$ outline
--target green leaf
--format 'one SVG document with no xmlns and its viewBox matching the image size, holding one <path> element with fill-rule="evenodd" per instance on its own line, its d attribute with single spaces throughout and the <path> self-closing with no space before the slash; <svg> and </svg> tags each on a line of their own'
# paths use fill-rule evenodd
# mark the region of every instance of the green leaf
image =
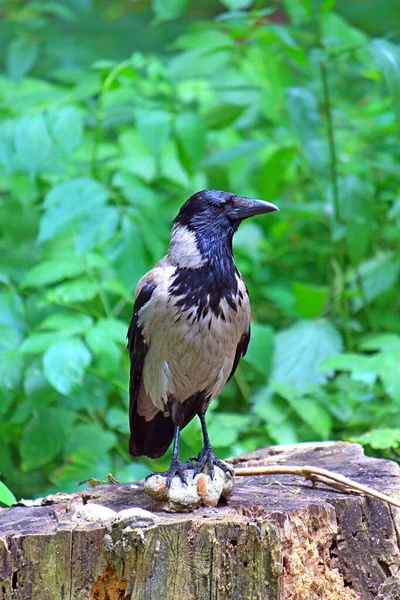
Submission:
<svg viewBox="0 0 400 600">
<path fill-rule="evenodd" d="M 11 350 L 9 352 L 0 352 L 0 403 L 4 402 L 8 404 L 8 401 L 14 397 L 18 387 L 21 383 L 23 367 L 23 356 L 18 350 Z"/>
<path fill-rule="evenodd" d="M 24 376 L 23 388 L 25 396 L 24 403 L 26 399 L 30 406 L 29 416 L 33 412 L 38 408 L 46 407 L 57 400 L 57 393 L 51 386 L 44 376 L 41 366 L 41 361 L 38 358 L 29 364 L 25 371 Z M 24 421 L 24 409 L 21 410 L 22 423 Z M 13 419 L 15 419 L 15 413 L 13 413 Z M 18 409 L 21 405 L 22 404 L 18 404 Z"/>
<path fill-rule="evenodd" d="M 127 411 L 116 407 L 111 407 L 107 412 L 105 418 L 106 422 L 110 429 L 126 434 L 130 432 L 128 415 Z"/>
<path fill-rule="evenodd" d="M 16 502 L 16 499 L 14 495 L 4 483 L 0 481 L 0 503 L 6 505 L 6 506 L 10 506 Z"/>
<path fill-rule="evenodd" d="M 318 317 L 323 310 L 327 301 L 329 295 L 329 291 L 327 287 L 318 286 L 299 282 L 295 282 L 292 286 L 293 293 L 296 299 L 297 310 L 300 316 L 308 318 Z"/>
<path fill-rule="evenodd" d="M 146 478 L 149 473 L 149 467 L 146 465 L 137 461 L 133 464 L 126 464 L 117 466 L 113 472 L 116 477 L 119 481 L 125 481 L 129 482 L 140 481 Z"/>
<path fill-rule="evenodd" d="M 23 433 L 21 440 L 21 450 L 22 469 L 24 472 L 38 468 L 51 462 L 59 453 L 63 446 L 66 434 L 71 427 L 75 417 L 74 413 L 63 409 L 50 407 L 38 412 L 28 424 Z"/>
<path fill-rule="evenodd" d="M 336 371 L 349 371 L 352 375 L 352 379 L 370 384 L 374 383 L 378 376 L 378 369 L 376 356 L 372 356 L 352 353 L 344 353 L 327 358 L 321 365 L 321 369 L 332 369 Z"/>
<path fill-rule="evenodd" d="M 233 244 L 235 252 L 239 250 L 241 254 L 247 256 L 250 260 L 256 264 L 258 263 L 261 257 L 261 251 L 264 235 L 262 229 L 257 223 L 250 221 L 244 222 L 235 235 Z"/>
<path fill-rule="evenodd" d="M 191 79 L 202 78 L 209 78 L 211 70 L 215 78 L 217 73 L 222 72 L 229 62 L 231 58 L 231 52 L 228 51 L 229 45 L 225 48 L 215 48 L 202 47 L 186 52 L 178 53 L 169 64 L 169 73 L 173 80 L 188 80 L 188 71 Z M 242 106 L 242 111 L 245 109 Z"/>
<path fill-rule="evenodd" d="M 68 21 L 72 23 L 77 21 L 79 17 L 77 13 L 75 13 L 73 9 L 66 5 L 61 4 L 57 2 L 51 1 L 43 1 L 38 5 L 34 5 L 36 10 L 37 8 L 41 14 L 46 14 L 53 15 L 59 18 L 64 21 Z M 89 2 L 85 2 L 81 4 L 83 10 L 89 6 Z"/>
<path fill-rule="evenodd" d="M 379 373 L 379 375 L 383 383 L 385 390 L 396 404 L 400 404 L 400 349 L 384 352 L 377 356 L 375 360 Z"/>
<path fill-rule="evenodd" d="M 340 49 L 348 49 L 352 47 L 360 47 L 367 42 L 368 38 L 366 34 L 349 23 L 340 15 L 335 12 L 323 14 L 320 20 L 324 46 L 329 48 L 332 51 L 336 51 Z"/>
<path fill-rule="evenodd" d="M 37 61 L 39 53 L 39 46 L 34 40 L 22 39 L 16 39 L 12 41 L 7 50 L 6 62 L 7 64 L 7 70 L 10 77 L 15 81 L 20 81 L 33 67 Z"/>
<path fill-rule="evenodd" d="M 291 404 L 297 401 L 299 397 L 300 393 L 296 388 L 284 383 L 275 380 L 271 380 L 270 383 L 272 389 Z"/>
<path fill-rule="evenodd" d="M 14 350 L 18 347 L 19 343 L 20 343 L 21 337 L 20 333 L 16 330 L 10 325 L 6 324 L 0 322 L 0 353 L 5 351 Z"/>
<path fill-rule="evenodd" d="M 185 189 L 188 189 L 190 185 L 190 181 L 188 175 L 179 159 L 176 143 L 172 140 L 169 140 L 164 149 L 161 156 L 161 175 L 169 181 Z"/>
<path fill-rule="evenodd" d="M 265 386 L 255 395 L 254 400 L 255 403 L 254 412 L 266 423 L 279 425 L 286 420 L 288 411 L 287 403 L 282 399 L 271 393 L 271 389 L 269 386 Z M 271 382 L 271 387 L 273 387 L 278 382 Z"/>
<path fill-rule="evenodd" d="M 126 216 L 122 217 L 122 241 L 117 250 L 113 261 L 113 265 L 118 277 L 127 288 L 132 290 L 142 276 L 151 266 L 149 263 L 146 251 L 142 232 L 139 226 Z M 136 258 L 132 262 L 132 256 Z"/>
<path fill-rule="evenodd" d="M 39 329 L 49 330 L 59 332 L 57 331 L 62 331 L 62 335 L 74 335 L 84 333 L 93 323 L 92 317 L 86 314 L 74 312 L 54 312 L 39 324 Z"/>
<path fill-rule="evenodd" d="M 265 142 L 262 140 L 245 140 L 231 148 L 213 153 L 204 160 L 202 164 L 206 166 L 213 165 L 219 165 L 229 163 L 233 160 L 244 156 L 248 156 L 254 154 L 265 146 Z"/>
<path fill-rule="evenodd" d="M 279 332 L 275 338 L 275 352 L 271 379 L 290 385 L 300 390 L 314 384 L 322 384 L 326 382 L 328 373 L 321 371 L 320 366 L 325 359 L 341 351 L 343 346 L 340 334 L 336 328 L 328 321 L 324 319 L 314 320 L 308 320 L 300 321 L 286 330 Z"/>
<path fill-rule="evenodd" d="M 85 272 L 84 264 L 75 258 L 75 260 L 60 259 L 43 261 L 39 264 L 34 266 L 26 275 L 21 284 L 23 288 L 30 287 L 41 287 L 67 279 L 73 278 Z"/>
<path fill-rule="evenodd" d="M 183 156 L 183 162 L 188 164 L 190 168 L 196 168 L 203 156 L 205 150 L 206 132 L 204 123 L 197 113 L 187 111 L 180 112 L 175 121 L 175 131 L 178 142 L 178 146 Z"/>
<path fill-rule="evenodd" d="M 244 415 L 239 415 L 232 413 L 227 413 L 215 412 L 208 425 L 208 429 L 209 435 L 216 447 L 228 447 L 235 443 L 239 437 L 240 431 L 246 428 L 249 423 L 249 418 Z"/>
<path fill-rule="evenodd" d="M 395 219 L 399 217 L 400 217 L 400 196 L 398 196 L 395 200 L 391 208 L 388 213 L 388 217 L 391 219 Z"/>
<path fill-rule="evenodd" d="M 183 14 L 187 7 L 190 0 L 152 0 L 152 9 L 156 16 L 159 21 L 173 20 Z"/>
<path fill-rule="evenodd" d="M 11 186 L 12 184 L 12 193 L 19 202 L 26 208 L 34 203 L 39 197 L 39 188 L 36 181 L 31 179 L 27 174 L 21 173 L 14 173 L 13 176 Z"/>
<path fill-rule="evenodd" d="M 231 36 L 228 33 L 218 29 L 208 29 L 203 28 L 199 29 L 192 29 L 187 31 L 177 39 L 174 45 L 176 48 L 184 50 L 194 50 L 198 49 L 209 52 L 229 47 L 232 49 L 235 47 L 235 43 Z"/>
<path fill-rule="evenodd" d="M 136 112 L 136 127 L 142 139 L 151 153 L 156 156 L 159 155 L 168 138 L 170 130 L 170 118 L 169 114 L 163 111 L 155 110 L 149 111 L 141 109 Z"/>
<path fill-rule="evenodd" d="M 113 185 L 121 189 L 123 194 L 131 205 L 137 208 L 139 206 L 144 208 L 151 206 L 158 209 L 160 205 L 160 197 L 159 192 L 153 189 L 148 185 L 142 181 L 136 176 L 126 171 L 117 171 L 113 178 Z"/>
<path fill-rule="evenodd" d="M 63 395 L 68 395 L 77 387 L 82 384 L 83 377 L 85 369 L 91 362 L 91 354 L 85 345 L 79 339 L 71 339 L 61 341 L 48 349 L 43 356 L 43 371 L 46 378 L 53 387 Z"/>
<path fill-rule="evenodd" d="M 47 195 L 44 202 L 45 212 L 40 222 L 40 226 L 38 238 L 38 242 L 42 243 L 53 238 L 68 227 L 79 223 L 81 219 L 89 216 L 106 202 L 108 195 L 107 189 L 101 184 L 94 180 L 87 178 L 78 178 L 62 184 L 55 186 Z"/>
<path fill-rule="evenodd" d="M 358 294 L 352 301 L 352 308 L 357 313 L 366 303 L 369 304 L 395 285 L 398 281 L 400 270 L 400 262 L 390 253 L 383 253 L 362 263 L 358 268 L 358 276 L 352 275 L 350 282 L 351 286 Z M 359 286 L 360 280 L 363 290 L 363 294 L 359 293 Z"/>
<path fill-rule="evenodd" d="M 42 113 L 23 116 L 17 122 L 15 130 L 15 145 L 18 159 L 30 174 L 34 178 L 38 172 L 46 163 L 51 147 L 51 139 L 48 132 L 46 122 Z"/>
<path fill-rule="evenodd" d="M 352 264 L 357 265 L 366 253 L 371 237 L 373 229 L 373 215 L 374 189 L 370 182 L 364 180 L 352 174 L 340 179 L 339 183 L 340 193 L 340 218 L 345 221 L 346 235 L 346 242 Z"/>
<path fill-rule="evenodd" d="M 121 282 L 116 279 L 102 279 L 102 289 L 106 291 L 116 295 L 124 299 L 128 302 L 132 302 L 132 292 Z"/>
<path fill-rule="evenodd" d="M 60 338 L 60 334 L 53 332 L 51 333 L 33 333 L 28 336 L 23 342 L 20 349 L 21 353 L 26 354 L 41 354 L 47 350 L 51 346 L 57 342 Z"/>
<path fill-rule="evenodd" d="M 388 87 L 391 94 L 395 112 L 397 117 L 398 125 L 400 125 L 400 52 L 398 47 L 383 39 L 375 39 L 370 42 L 369 46 L 374 62 L 379 70 L 383 73 Z"/>
<path fill-rule="evenodd" d="M 274 334 L 271 327 L 258 323 L 251 323 L 251 340 L 246 354 L 244 360 L 249 363 L 266 378 L 267 378 L 271 368 L 274 345 Z"/>
<path fill-rule="evenodd" d="M 375 449 L 380 449 L 382 450 L 390 448 L 398 448 L 400 445 L 400 429 L 388 428 L 384 428 L 380 429 L 374 429 L 360 436 L 352 437 L 351 441 L 359 443 L 363 445 L 368 445 Z"/>
<path fill-rule="evenodd" d="M 321 125 L 317 99 L 309 89 L 297 87 L 295 88 L 290 88 L 288 92 L 288 108 L 293 125 L 300 139 L 310 166 L 317 169 L 324 169 L 328 163 L 328 157 L 326 141 L 322 136 L 320 131 Z"/>
<path fill-rule="evenodd" d="M 285 11 L 289 15 L 290 19 L 295 26 L 298 26 L 303 24 L 309 20 L 309 6 L 304 6 L 303 3 L 298 0 L 283 0 Z"/>
<path fill-rule="evenodd" d="M 263 153 L 263 161 L 260 182 L 261 197 L 265 198 L 272 199 L 280 195 L 282 188 L 286 183 L 290 170 L 297 156 L 298 152 L 297 148 L 293 145 L 287 146 L 277 146 L 273 145 L 268 147 L 267 152 L 267 156 Z"/>
<path fill-rule="evenodd" d="M 280 424 L 272 423 L 266 423 L 265 427 L 268 434 L 273 441 L 278 444 L 295 444 L 299 442 L 298 428 L 293 420 L 288 418 Z"/>
<path fill-rule="evenodd" d="M 78 424 L 71 430 L 64 447 L 64 456 L 67 458 L 76 456 L 85 457 L 89 460 L 103 455 L 109 450 L 114 447 L 117 441 L 115 434 L 102 428 L 98 425 L 94 424 Z"/>
<path fill-rule="evenodd" d="M 235 122 L 244 111 L 245 107 L 231 104 L 217 103 L 208 108 L 204 115 L 204 121 L 208 129 L 222 129 L 231 125 Z"/>
<path fill-rule="evenodd" d="M 81 278 L 75 281 L 61 284 L 50 290 L 46 293 L 46 298 L 49 302 L 68 305 L 87 301 L 96 297 L 98 293 L 98 286 L 90 280 Z"/>
<path fill-rule="evenodd" d="M 148 184 L 153 181 L 156 174 L 156 158 L 149 150 L 138 131 L 124 131 L 119 137 L 119 141 L 122 147 L 124 155 L 119 165 L 127 172 L 135 175 Z"/>
<path fill-rule="evenodd" d="M 101 206 L 94 212 L 81 220 L 75 240 L 75 248 L 78 253 L 84 253 L 98 246 L 100 246 L 112 238 L 116 231 L 119 220 L 119 213 L 116 207 L 112 206 Z"/>
<path fill-rule="evenodd" d="M 101 327 L 97 326 L 90 329 L 85 336 L 85 340 L 95 359 L 95 367 L 103 376 L 111 376 L 117 371 L 120 361 L 120 350 L 116 344 Z"/>
<path fill-rule="evenodd" d="M 314 14 L 323 13 L 329 10 L 335 6 L 337 0 L 298 0 L 298 3 L 300 3 L 308 13 L 311 17 Z"/>
<path fill-rule="evenodd" d="M 344 353 L 335 355 L 325 359 L 321 365 L 321 369 L 326 370 L 344 371 L 357 372 L 376 371 L 376 369 L 373 356 L 351 353 Z"/>
<path fill-rule="evenodd" d="M 398 350 L 400 349 L 400 335 L 389 333 L 385 333 L 383 334 L 375 334 L 369 336 L 359 344 L 360 349 L 368 351 L 375 350 L 389 350 L 393 349 Z"/>
<path fill-rule="evenodd" d="M 112 340 L 118 343 L 122 343 L 125 345 L 126 336 L 127 334 L 128 324 L 120 320 L 111 318 L 97 320 L 97 327 L 104 331 L 107 336 Z"/>
<path fill-rule="evenodd" d="M 234 11 L 237 10 L 242 10 L 248 8 L 250 8 L 253 3 L 254 0 L 220 0 L 220 3 L 224 6 L 230 10 Z"/>
<path fill-rule="evenodd" d="M 70 154 L 81 144 L 83 129 L 82 118 L 74 106 L 67 106 L 62 108 L 53 110 L 48 113 L 47 117 L 51 134 L 59 146 L 63 149 L 66 154 Z"/>
<path fill-rule="evenodd" d="M 298 399 L 291 405 L 293 409 L 297 414 L 313 431 L 317 435 L 319 439 L 326 439 L 330 436 L 332 428 L 332 419 L 329 413 L 320 405 L 315 400 L 307 399 Z"/>
<path fill-rule="evenodd" d="M 77 389 L 73 394 L 64 399 L 65 406 L 75 411 L 82 410 L 86 412 L 96 420 L 99 415 L 103 416 L 108 402 L 108 397 L 112 388 L 109 382 L 91 372 L 86 372 L 82 386 Z"/>
<path fill-rule="evenodd" d="M 21 296 L 13 292 L 0 292 L 0 322 L 10 326 L 22 337 L 25 330 L 25 320 L 24 307 Z"/>
</svg>

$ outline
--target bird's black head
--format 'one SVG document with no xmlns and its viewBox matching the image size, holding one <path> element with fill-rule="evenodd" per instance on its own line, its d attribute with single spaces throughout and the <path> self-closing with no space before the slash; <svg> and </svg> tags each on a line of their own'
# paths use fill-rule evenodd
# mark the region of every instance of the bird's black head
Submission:
<svg viewBox="0 0 400 600">
<path fill-rule="evenodd" d="M 218 314 L 219 304 L 223 297 L 229 303 L 233 303 L 233 297 L 237 293 L 238 279 L 238 272 L 234 263 L 232 252 L 232 238 L 242 220 L 252 216 L 279 210 L 276 206 L 267 202 L 236 196 L 232 193 L 216 190 L 205 190 L 192 195 L 183 205 L 174 221 L 168 252 L 169 262 L 177 266 L 174 280 L 170 288 L 170 294 L 180 297 L 178 305 L 186 307 L 197 306 L 198 314 L 209 304 L 214 313 Z"/>
<path fill-rule="evenodd" d="M 274 211 L 279 210 L 276 205 L 263 201 L 237 196 L 231 193 L 218 190 L 204 190 L 193 195 L 184 203 L 173 223 L 184 226 L 197 235 L 206 236 L 210 239 L 223 239 L 227 237 L 231 239 L 233 234 L 237 229 L 241 221 L 249 217 Z"/>
<path fill-rule="evenodd" d="M 198 268 L 204 264 L 218 264 L 220 268 L 223 263 L 232 261 L 232 238 L 242 220 L 249 217 L 278 210 L 276 206 L 267 202 L 236 196 L 232 193 L 216 190 L 205 190 L 197 193 L 190 197 L 183 205 L 174 221 L 168 254 L 171 262 L 185 268 Z"/>
</svg>

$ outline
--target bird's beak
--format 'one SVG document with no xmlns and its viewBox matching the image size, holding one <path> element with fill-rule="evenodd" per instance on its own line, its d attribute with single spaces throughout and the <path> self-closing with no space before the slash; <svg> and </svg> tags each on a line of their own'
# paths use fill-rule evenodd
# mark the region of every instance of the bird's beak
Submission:
<svg viewBox="0 0 400 600">
<path fill-rule="evenodd" d="M 242 219 L 279 210 L 277 206 L 271 203 L 265 201 L 235 196 L 233 206 L 230 211 L 235 218 Z"/>
</svg>

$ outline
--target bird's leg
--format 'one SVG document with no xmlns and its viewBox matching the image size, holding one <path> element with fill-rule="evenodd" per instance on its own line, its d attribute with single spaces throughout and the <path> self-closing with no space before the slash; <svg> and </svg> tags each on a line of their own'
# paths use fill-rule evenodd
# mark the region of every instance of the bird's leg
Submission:
<svg viewBox="0 0 400 600">
<path fill-rule="evenodd" d="M 204 467 L 208 465 L 210 478 L 213 479 L 214 475 L 214 465 L 215 465 L 222 469 L 225 473 L 228 472 L 234 474 L 233 468 L 230 467 L 216 456 L 211 446 L 207 430 L 206 422 L 204 413 L 197 415 L 199 416 L 201 423 L 204 445 L 198 457 L 198 461 L 195 470 L 194 475 L 196 475 L 203 471 Z"/>
<path fill-rule="evenodd" d="M 193 470 L 193 465 L 190 460 L 184 463 L 179 459 L 179 447 L 180 431 L 180 427 L 176 425 L 175 430 L 173 444 L 173 451 L 171 460 L 170 465 L 167 471 L 158 473 L 156 472 L 151 473 L 146 479 L 157 474 L 166 477 L 168 489 L 170 487 L 172 480 L 174 476 L 178 475 L 181 480 L 184 484 L 187 484 L 185 473 L 185 470 L 192 468 Z"/>
</svg>

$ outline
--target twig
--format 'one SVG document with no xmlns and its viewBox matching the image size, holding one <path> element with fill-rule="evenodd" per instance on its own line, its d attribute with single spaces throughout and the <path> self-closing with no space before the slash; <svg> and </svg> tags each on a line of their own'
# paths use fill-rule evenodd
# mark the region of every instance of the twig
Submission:
<svg viewBox="0 0 400 600">
<path fill-rule="evenodd" d="M 258 467 L 234 468 L 236 476 L 246 476 L 280 474 L 290 474 L 300 476 L 314 484 L 318 482 L 322 483 L 346 493 L 355 493 L 375 497 L 387 503 L 400 508 L 400 501 L 394 499 L 389 496 L 362 484 L 356 482 L 342 475 L 321 468 L 310 466 L 285 466 L 275 465 L 277 466 Z"/>
</svg>

